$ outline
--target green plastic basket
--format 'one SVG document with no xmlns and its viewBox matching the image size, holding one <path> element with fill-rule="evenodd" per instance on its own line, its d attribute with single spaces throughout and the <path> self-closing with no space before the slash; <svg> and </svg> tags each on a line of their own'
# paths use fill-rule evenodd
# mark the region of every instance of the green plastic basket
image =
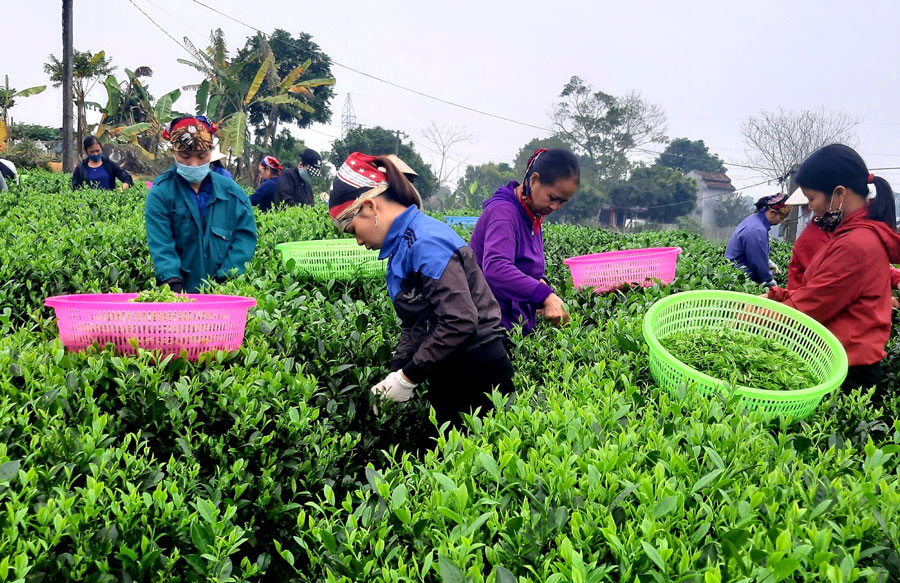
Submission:
<svg viewBox="0 0 900 583">
<path fill-rule="evenodd" d="M 283 260 L 287 266 L 292 260 L 296 272 L 319 280 L 348 279 L 355 277 L 364 277 L 383 276 L 386 271 L 386 261 L 378 260 L 378 251 L 359 246 L 354 239 L 334 239 L 332 240 L 317 240 L 283 243 L 276 246 L 276 250 L 281 252 Z"/>
<path fill-rule="evenodd" d="M 776 340 L 806 361 L 819 384 L 800 390 L 770 390 L 741 386 L 732 387 L 746 405 L 758 407 L 771 414 L 789 416 L 796 419 L 804 418 L 814 411 L 824 396 L 838 388 L 847 376 L 848 363 L 846 352 L 836 337 L 825 327 L 807 315 L 787 306 L 761 297 L 729 291 L 689 291 L 668 296 L 654 303 L 645 315 L 643 321 L 643 334 L 649 346 L 651 374 L 660 386 L 673 390 L 683 383 L 707 395 L 731 393 L 732 386 L 728 383 L 705 374 L 681 362 L 663 347 L 660 340 L 677 331 L 728 327 Z"/>
</svg>

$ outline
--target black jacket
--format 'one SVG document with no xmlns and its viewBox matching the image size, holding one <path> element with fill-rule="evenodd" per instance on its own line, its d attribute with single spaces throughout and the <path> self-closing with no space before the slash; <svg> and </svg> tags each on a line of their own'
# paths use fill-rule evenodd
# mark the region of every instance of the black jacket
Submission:
<svg viewBox="0 0 900 583">
<path fill-rule="evenodd" d="M 122 182 L 133 186 L 134 182 L 131 175 L 108 157 L 102 156 L 102 166 L 106 171 L 109 178 L 108 190 L 114 190 L 117 177 Z M 84 160 L 73 170 L 72 180 L 71 184 L 73 189 L 84 188 L 90 187 L 88 180 L 88 161 Z"/>
<path fill-rule="evenodd" d="M 310 205 L 314 204 L 314 198 L 311 184 L 302 178 L 297 168 L 290 168 L 282 173 L 278 179 L 277 186 L 273 201 L 274 206 L 278 206 L 282 204 L 285 206 L 306 205 Z"/>
</svg>

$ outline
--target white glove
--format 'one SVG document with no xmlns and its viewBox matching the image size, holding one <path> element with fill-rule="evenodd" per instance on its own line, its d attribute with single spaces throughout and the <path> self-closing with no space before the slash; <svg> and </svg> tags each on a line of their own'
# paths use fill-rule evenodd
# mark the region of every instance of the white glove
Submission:
<svg viewBox="0 0 900 583">
<path fill-rule="evenodd" d="M 391 373 L 382 381 L 371 388 L 372 393 L 381 399 L 386 399 L 395 402 L 406 402 L 411 398 L 413 390 L 417 385 L 404 379 L 400 371 L 396 371 Z"/>
</svg>

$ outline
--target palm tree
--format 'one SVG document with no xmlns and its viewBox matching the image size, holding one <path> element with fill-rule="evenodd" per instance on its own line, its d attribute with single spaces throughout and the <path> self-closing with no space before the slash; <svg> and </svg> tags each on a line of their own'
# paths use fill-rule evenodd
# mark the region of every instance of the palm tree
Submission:
<svg viewBox="0 0 900 583">
<path fill-rule="evenodd" d="M 86 113 L 87 105 L 86 96 L 93 88 L 99 79 L 104 78 L 116 69 L 111 64 L 111 58 L 107 59 L 103 50 L 94 55 L 89 51 L 82 52 L 75 49 L 73 59 L 73 98 L 77 111 L 77 142 L 80 154 L 83 155 L 82 144 L 87 128 Z M 44 70 L 50 77 L 55 87 L 62 86 L 63 70 L 61 61 L 51 54 L 49 58 L 49 62 L 44 64 Z"/>
</svg>

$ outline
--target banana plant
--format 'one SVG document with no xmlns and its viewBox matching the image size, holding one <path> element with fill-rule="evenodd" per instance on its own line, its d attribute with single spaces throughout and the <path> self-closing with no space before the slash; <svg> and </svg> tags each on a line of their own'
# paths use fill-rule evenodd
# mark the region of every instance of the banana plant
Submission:
<svg viewBox="0 0 900 583">
<path fill-rule="evenodd" d="M 21 90 L 10 88 L 9 83 L 8 75 L 4 75 L 5 79 L 4 87 L 0 88 L 0 112 L 2 112 L 2 120 L 4 125 L 8 124 L 8 110 L 12 108 L 15 104 L 14 99 L 26 97 L 38 94 L 42 92 L 46 89 L 46 85 L 36 86 Z"/>
<path fill-rule="evenodd" d="M 239 157 L 243 154 L 245 141 L 249 138 L 247 127 L 248 110 L 255 104 L 267 104 L 273 106 L 269 116 L 270 123 L 266 131 L 266 136 L 274 135 L 275 125 L 277 123 L 279 107 L 295 107 L 311 113 L 315 111 L 310 105 L 296 96 L 312 96 L 311 88 L 335 84 L 335 78 L 321 78 L 298 81 L 310 65 L 311 61 L 309 60 L 295 68 L 283 79 L 279 79 L 274 55 L 266 43 L 262 43 L 263 60 L 240 104 L 239 109 L 223 120 L 220 141 L 223 148 L 230 148 L 234 156 Z M 259 93 L 265 80 L 269 80 L 269 86 L 274 88 L 274 94 L 260 96 Z M 269 142 L 264 135 L 263 144 Z"/>
</svg>

